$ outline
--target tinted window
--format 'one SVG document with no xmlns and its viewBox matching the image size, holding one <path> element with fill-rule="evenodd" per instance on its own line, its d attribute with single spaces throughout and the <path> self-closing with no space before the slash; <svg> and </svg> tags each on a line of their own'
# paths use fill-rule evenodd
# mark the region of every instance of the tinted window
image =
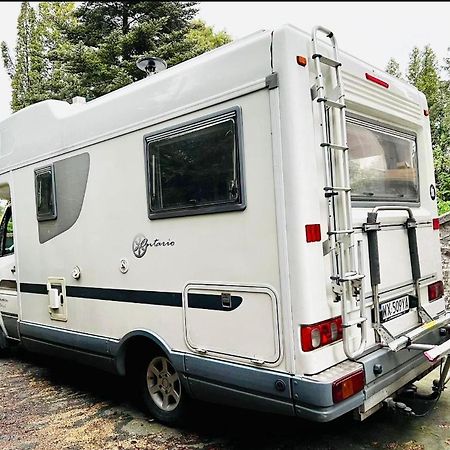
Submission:
<svg viewBox="0 0 450 450">
<path fill-rule="evenodd" d="M 179 211 L 192 214 L 228 209 L 242 204 L 242 195 L 239 160 L 236 111 L 225 115 L 203 121 L 149 137 L 147 146 L 150 216 Z"/>
<path fill-rule="evenodd" d="M 358 121 L 348 121 L 347 125 L 352 196 L 358 200 L 418 201 L 418 179 L 416 145 L 414 136 Z"/>
<path fill-rule="evenodd" d="M 55 187 L 53 170 L 53 166 L 49 166 L 38 170 L 35 173 L 36 205 L 38 220 L 49 220 L 57 218 L 56 217 Z"/>
</svg>

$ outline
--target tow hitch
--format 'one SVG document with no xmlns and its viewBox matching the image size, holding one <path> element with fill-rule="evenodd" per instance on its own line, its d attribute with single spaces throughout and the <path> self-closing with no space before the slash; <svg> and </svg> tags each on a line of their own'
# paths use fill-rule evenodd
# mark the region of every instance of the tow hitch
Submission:
<svg viewBox="0 0 450 450">
<path fill-rule="evenodd" d="M 439 380 L 434 380 L 432 386 L 432 392 L 429 394 L 422 394 L 417 391 L 417 387 L 413 384 L 409 385 L 399 394 L 395 398 L 389 397 L 383 401 L 387 408 L 408 416 L 423 417 L 430 413 L 435 406 L 450 379 L 449 375 L 450 363 L 450 358 L 448 355 L 441 361 L 440 375 Z"/>
</svg>

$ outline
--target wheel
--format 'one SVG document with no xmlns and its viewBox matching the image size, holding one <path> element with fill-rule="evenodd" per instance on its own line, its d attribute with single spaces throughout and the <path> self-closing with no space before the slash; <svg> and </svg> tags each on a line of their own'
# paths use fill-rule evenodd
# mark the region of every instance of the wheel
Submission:
<svg viewBox="0 0 450 450">
<path fill-rule="evenodd" d="M 9 347 L 8 343 L 7 342 L 6 337 L 2 329 L 0 327 L 0 357 L 3 356 L 7 355 Z"/>
<path fill-rule="evenodd" d="M 186 394 L 183 389 L 180 376 L 166 356 L 159 355 L 149 358 L 141 371 L 140 378 L 141 395 L 145 405 L 151 415 L 161 422 L 171 425 L 181 422 L 184 417 L 188 401 Z"/>
</svg>

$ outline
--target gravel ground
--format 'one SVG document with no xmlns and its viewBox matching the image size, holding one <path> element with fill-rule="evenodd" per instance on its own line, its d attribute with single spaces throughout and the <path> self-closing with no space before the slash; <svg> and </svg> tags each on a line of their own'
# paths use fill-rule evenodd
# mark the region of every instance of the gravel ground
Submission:
<svg viewBox="0 0 450 450">
<path fill-rule="evenodd" d="M 303 449 L 328 450 L 373 449 L 408 450 L 450 450 L 450 395 L 447 390 L 430 414 L 424 418 L 405 417 L 388 411 L 381 411 L 362 423 L 355 422 L 348 416 L 329 424 L 316 424 L 293 418 L 259 414 L 236 409 L 199 404 L 194 407 L 189 421 L 184 428 L 173 429 L 160 425 L 144 414 L 134 402 L 129 400 L 132 396 L 124 379 L 87 368 L 59 361 L 52 361 L 16 350 L 11 356 L 0 360 L 0 450 L 67 450 L 184 449 Z M 418 385 L 423 389 L 428 388 L 436 374 L 431 374 Z"/>
</svg>

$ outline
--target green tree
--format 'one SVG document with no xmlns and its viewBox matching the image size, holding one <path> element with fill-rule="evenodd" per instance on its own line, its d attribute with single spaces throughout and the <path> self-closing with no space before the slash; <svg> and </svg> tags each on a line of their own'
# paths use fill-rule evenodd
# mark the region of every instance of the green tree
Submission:
<svg viewBox="0 0 450 450">
<path fill-rule="evenodd" d="M 410 54 L 410 57 L 407 72 L 407 78 L 410 83 L 414 85 L 416 85 L 417 79 L 420 72 L 421 64 L 421 60 L 419 47 L 414 46 Z"/>
<path fill-rule="evenodd" d="M 144 76 L 134 64 L 139 57 L 148 54 L 163 58 L 171 65 L 180 61 L 180 51 L 185 49 L 185 36 L 190 29 L 190 22 L 196 13 L 195 2 L 170 1 L 166 2 L 142 2 L 123 1 L 119 2 L 83 2 L 75 12 L 78 19 L 77 25 L 69 31 L 70 40 L 75 46 L 68 60 L 72 72 L 79 77 L 81 91 L 78 93 L 92 99 L 123 86 Z"/>
<path fill-rule="evenodd" d="M 386 72 L 400 79 L 402 79 L 402 74 L 400 70 L 400 65 L 395 59 L 391 57 L 388 62 L 386 68 Z"/>
<path fill-rule="evenodd" d="M 72 53 L 73 45 L 67 40 L 67 30 L 72 28 L 76 25 L 75 10 L 75 2 L 40 2 L 38 11 L 37 30 L 42 43 L 43 71 L 43 78 L 40 91 L 40 99 L 54 99 L 67 100 L 74 96 L 78 87 L 78 79 L 70 70 L 66 63 L 68 56 Z"/>
<path fill-rule="evenodd" d="M 37 30 L 37 23 L 36 12 L 29 2 L 22 2 L 21 8 L 17 24 L 17 44 L 15 50 L 15 56 L 13 59 L 5 41 L 1 43 L 2 51 L 3 63 L 11 79 L 12 91 L 12 99 L 11 106 L 13 111 L 16 111 L 39 100 L 41 86 L 43 75 L 43 52 L 42 41 Z"/>
<path fill-rule="evenodd" d="M 171 66 L 231 41 L 230 37 L 224 32 L 216 33 L 202 21 L 192 20 L 196 13 L 195 2 L 146 2 L 118 1 L 114 2 L 85 2 L 76 7 L 74 2 L 40 2 L 36 9 L 24 1 L 18 21 L 18 38 L 14 58 L 5 42 L 1 46 L 4 66 L 10 76 L 13 92 L 12 110 L 16 111 L 37 101 L 48 99 L 70 100 L 73 96 L 80 95 L 92 99 L 146 76 L 135 65 L 136 60 L 143 55 L 160 56 Z"/>
<path fill-rule="evenodd" d="M 231 42 L 231 37 L 224 31 L 220 31 L 215 34 L 213 27 L 209 26 L 203 21 L 198 19 L 191 22 L 189 29 L 180 45 L 180 52 L 172 56 L 170 60 L 172 64 L 178 63 L 197 56 L 204 53 Z"/>
</svg>

